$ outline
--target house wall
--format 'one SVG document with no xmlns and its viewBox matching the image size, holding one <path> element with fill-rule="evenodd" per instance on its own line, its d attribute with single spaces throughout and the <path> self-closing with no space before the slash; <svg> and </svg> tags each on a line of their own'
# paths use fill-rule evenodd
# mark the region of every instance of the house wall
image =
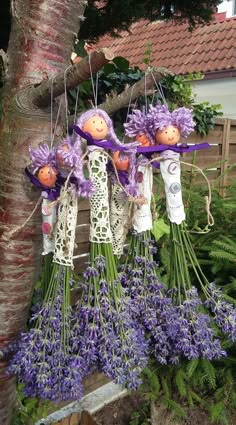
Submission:
<svg viewBox="0 0 236 425">
<path fill-rule="evenodd" d="M 212 104 L 221 104 L 224 117 L 229 118 L 236 119 L 236 78 L 232 77 L 230 78 L 217 79 L 209 80 L 203 80 L 197 81 L 193 83 L 193 90 L 196 95 L 196 102 L 198 103 L 208 101 Z"/>
<path fill-rule="evenodd" d="M 226 18 L 229 18 L 235 15 L 236 10 L 235 9 L 235 4 L 236 0 L 225 0 L 227 1 L 223 1 L 218 7 L 218 13 L 226 12 Z"/>
</svg>

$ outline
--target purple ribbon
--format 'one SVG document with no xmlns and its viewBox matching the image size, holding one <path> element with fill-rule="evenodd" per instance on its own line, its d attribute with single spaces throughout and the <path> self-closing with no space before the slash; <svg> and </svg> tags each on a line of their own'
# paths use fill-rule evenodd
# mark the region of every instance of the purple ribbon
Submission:
<svg viewBox="0 0 236 425">
<path fill-rule="evenodd" d="M 88 145 L 94 145 L 108 150 L 115 151 L 119 150 L 120 151 L 126 151 L 128 148 L 130 151 L 130 146 L 128 147 L 124 146 L 120 146 L 114 145 L 112 141 L 111 140 L 107 140 L 101 141 L 93 138 L 90 133 L 86 132 L 84 132 L 77 126 L 75 125 L 70 126 L 75 130 L 76 133 L 86 140 Z"/>
<path fill-rule="evenodd" d="M 158 152 L 162 152 L 166 150 L 171 150 L 175 152 L 180 153 L 190 152 L 203 149 L 209 148 L 211 146 L 207 143 L 206 142 L 194 145 L 190 145 L 184 144 L 177 146 L 178 145 L 171 146 L 163 145 L 163 144 L 151 146 L 149 147 L 138 147 L 136 152 L 144 154 L 146 156 L 151 156 L 153 153 Z"/>
<path fill-rule="evenodd" d="M 184 144 L 177 146 L 169 146 L 161 144 L 162 145 L 156 145 L 149 147 L 139 147 L 137 148 L 137 152 L 142 154 L 149 159 L 150 157 L 151 159 L 152 154 L 156 152 L 163 152 L 166 150 L 171 150 L 178 153 L 191 152 L 203 149 L 209 148 L 211 146 L 207 143 L 206 142 L 194 145 L 190 145 Z M 151 164 L 153 168 L 160 168 L 160 163 L 157 161 L 153 161 Z"/>
</svg>

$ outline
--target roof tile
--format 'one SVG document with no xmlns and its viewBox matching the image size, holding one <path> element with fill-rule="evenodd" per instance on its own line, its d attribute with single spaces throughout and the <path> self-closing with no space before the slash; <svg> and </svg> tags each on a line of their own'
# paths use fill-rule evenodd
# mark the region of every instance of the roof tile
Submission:
<svg viewBox="0 0 236 425">
<path fill-rule="evenodd" d="M 123 31 L 120 38 L 112 38 L 105 35 L 98 43 L 99 47 L 111 47 L 115 55 L 121 55 L 127 58 L 132 66 L 138 65 L 142 68 L 144 67 L 143 60 L 148 42 L 152 47 L 152 65 L 157 66 L 164 66 L 170 69 L 177 74 L 185 74 L 193 72 L 211 72 L 229 69 L 236 68 L 236 19 L 232 18 L 221 22 L 215 22 L 211 24 L 203 26 L 198 26 L 194 31 L 189 32 L 187 24 L 178 24 L 171 22 L 157 22 L 149 23 L 143 20 L 136 23 L 131 26 L 130 33 Z"/>
</svg>

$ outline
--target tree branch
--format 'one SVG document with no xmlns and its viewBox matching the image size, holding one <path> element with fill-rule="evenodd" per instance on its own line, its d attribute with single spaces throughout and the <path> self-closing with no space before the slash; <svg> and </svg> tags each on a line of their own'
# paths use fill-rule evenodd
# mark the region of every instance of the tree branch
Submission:
<svg viewBox="0 0 236 425">
<path fill-rule="evenodd" d="M 51 92 L 53 89 L 53 99 L 63 94 L 65 90 L 65 81 L 67 90 L 72 89 L 82 82 L 89 79 L 91 75 L 91 71 L 93 75 L 98 71 L 107 63 L 112 60 L 114 56 L 112 51 L 108 48 L 104 48 L 97 51 L 95 51 L 89 56 L 83 59 L 78 63 L 70 66 L 65 72 L 59 74 L 51 79 L 42 82 L 31 90 L 31 100 L 34 105 L 38 107 L 42 107 L 49 106 L 51 101 Z"/>
<path fill-rule="evenodd" d="M 150 90 L 153 90 L 158 82 L 167 74 L 173 74 L 165 68 L 161 67 L 159 68 L 155 68 L 148 70 L 145 78 L 145 76 L 120 94 L 116 96 L 112 97 L 108 97 L 106 101 L 99 105 L 99 108 L 104 110 L 110 115 L 122 108 L 128 106 L 131 102 L 135 101 L 138 97 L 146 94 L 150 94 Z"/>
</svg>

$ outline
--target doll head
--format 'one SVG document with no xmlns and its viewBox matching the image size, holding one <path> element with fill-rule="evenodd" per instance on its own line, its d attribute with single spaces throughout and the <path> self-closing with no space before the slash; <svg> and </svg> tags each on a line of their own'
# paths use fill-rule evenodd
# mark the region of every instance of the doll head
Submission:
<svg viewBox="0 0 236 425">
<path fill-rule="evenodd" d="M 56 169 L 49 165 L 45 165 L 39 169 L 37 177 L 40 183 L 50 188 L 54 187 L 57 179 L 57 173 Z"/>
<path fill-rule="evenodd" d="M 161 130 L 159 128 L 155 134 L 155 139 L 156 143 L 161 144 L 172 146 L 178 143 L 180 139 L 180 130 L 176 127 L 172 125 L 170 125 Z"/>
<path fill-rule="evenodd" d="M 117 138 L 114 131 L 112 121 L 106 112 L 100 109 L 95 108 L 87 111 L 80 116 L 76 124 L 85 132 L 88 132 L 94 139 L 99 140 L 109 139 L 112 141 L 116 140 Z"/>
<path fill-rule="evenodd" d="M 189 109 L 183 107 L 176 109 L 172 112 L 170 112 L 167 105 L 157 104 L 155 107 L 151 106 L 148 116 L 151 123 L 152 130 L 154 139 L 158 143 L 171 146 L 179 142 L 181 136 L 186 138 L 194 129 L 195 124 L 192 117 L 192 111 Z"/>
<path fill-rule="evenodd" d="M 153 142 L 154 144 L 154 140 L 152 140 L 152 136 L 149 129 L 149 122 L 147 114 L 140 110 L 134 109 L 132 112 L 132 114 L 128 115 L 128 122 L 124 124 L 125 132 L 125 134 L 129 137 L 135 137 L 135 140 L 137 140 L 141 146 L 145 147 L 146 146 L 150 146 Z"/>
<path fill-rule="evenodd" d="M 116 169 L 120 171 L 128 171 L 130 163 L 129 158 L 126 154 L 123 154 L 123 153 L 119 151 L 115 151 L 113 154 L 113 159 Z"/>
<path fill-rule="evenodd" d="M 52 167 L 52 168 L 56 167 L 56 156 L 55 149 L 51 148 L 51 150 L 48 145 L 46 143 L 44 144 L 40 144 L 37 148 L 31 149 L 33 148 L 29 147 L 29 151 L 32 163 L 33 173 L 35 173 L 41 168 L 47 165 Z"/>
</svg>

